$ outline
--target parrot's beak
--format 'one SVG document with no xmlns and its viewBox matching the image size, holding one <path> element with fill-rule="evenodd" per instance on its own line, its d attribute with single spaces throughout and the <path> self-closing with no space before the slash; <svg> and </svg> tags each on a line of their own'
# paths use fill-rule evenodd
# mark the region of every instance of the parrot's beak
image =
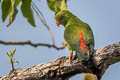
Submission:
<svg viewBox="0 0 120 80">
<path fill-rule="evenodd" d="M 56 22 L 56 24 L 59 28 L 60 23 L 57 19 Z"/>
</svg>

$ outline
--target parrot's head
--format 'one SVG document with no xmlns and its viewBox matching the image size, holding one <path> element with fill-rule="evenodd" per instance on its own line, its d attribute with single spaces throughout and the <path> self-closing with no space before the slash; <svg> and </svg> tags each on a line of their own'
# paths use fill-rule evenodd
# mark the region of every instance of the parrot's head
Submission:
<svg viewBox="0 0 120 80">
<path fill-rule="evenodd" d="M 56 23 L 57 26 L 62 25 L 64 25 L 65 26 L 69 20 L 71 16 L 71 13 L 67 10 L 61 10 L 63 11 L 58 11 L 60 12 L 56 13 L 55 17 Z"/>
</svg>

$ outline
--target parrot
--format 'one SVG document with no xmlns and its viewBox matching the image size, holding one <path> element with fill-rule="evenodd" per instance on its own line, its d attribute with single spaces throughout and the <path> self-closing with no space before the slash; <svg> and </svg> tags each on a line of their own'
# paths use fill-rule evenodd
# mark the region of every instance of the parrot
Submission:
<svg viewBox="0 0 120 80">
<path fill-rule="evenodd" d="M 67 4 L 66 6 L 67 0 L 47 0 L 47 2 L 49 9 L 55 12 L 56 13 L 62 10 L 67 10 Z"/>
<path fill-rule="evenodd" d="M 69 11 L 67 10 L 61 10 L 63 11 L 58 11 L 60 12 L 56 13 L 55 17 L 56 23 L 57 26 L 62 25 L 65 27 L 64 34 L 64 38 L 67 44 L 68 48 L 70 52 L 69 59 L 70 64 L 71 62 L 71 60 L 73 55 L 73 51 L 75 51 L 76 55 L 79 58 L 77 59 L 83 60 L 87 60 L 85 61 L 89 60 L 90 56 L 94 53 L 94 37 L 93 32 L 89 25 L 86 23 L 82 21 L 76 16 Z"/>
</svg>

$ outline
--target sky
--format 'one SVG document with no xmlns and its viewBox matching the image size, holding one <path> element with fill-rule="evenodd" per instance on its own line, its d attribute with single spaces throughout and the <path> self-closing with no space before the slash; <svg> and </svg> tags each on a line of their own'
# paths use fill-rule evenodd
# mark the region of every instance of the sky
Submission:
<svg viewBox="0 0 120 80">
<path fill-rule="evenodd" d="M 95 39 L 95 49 L 103 48 L 104 47 L 110 44 L 120 41 L 120 35 L 119 37 L 120 31 L 119 33 L 120 27 L 120 9 L 119 11 L 120 5 L 119 6 L 120 0 L 74 0 L 69 0 L 67 4 L 68 4 L 68 8 L 69 10 L 83 21 L 89 24 L 91 27 L 93 31 Z M 6 52 L 11 51 L 15 48 L 16 48 L 16 52 L 14 58 L 20 62 L 19 64 L 15 64 L 15 68 L 26 68 L 34 65 L 43 63 L 56 59 L 56 58 L 69 55 L 69 52 L 67 48 L 66 48 L 63 50 L 58 51 L 55 49 L 54 48 L 40 47 L 35 48 L 28 45 L 22 46 L 8 46 L 0 44 L 0 76 L 8 74 L 11 69 L 11 65 L 7 63 L 9 63 L 9 59 L 7 55 L 6 56 Z M 22 15 L 19 8 L 19 13 L 16 18 L 16 19 L 13 24 L 9 27 L 7 28 L 6 26 L 8 21 L 7 19 L 5 23 L 2 22 L 1 17 L 1 11 L 0 14 L 0 40 L 9 41 L 23 41 L 30 40 L 35 43 L 39 42 L 44 43 L 48 43 L 52 44 L 52 42 L 49 34 L 47 30 L 37 17 L 36 15 L 34 16 L 36 21 L 36 25 L 37 25 L 35 28 L 31 27 L 31 26 Z M 54 13 L 51 11 L 49 9 L 46 3 L 46 0 L 40 0 L 40 2 L 36 0 L 34 0 L 43 14 L 54 35 L 56 45 L 59 46 L 61 46 L 62 42 L 64 42 L 63 33 L 64 35 L 64 27 L 57 27 L 55 23 L 54 17 Z M 119 77 L 120 69 L 120 63 L 116 63 L 116 64 L 111 65 L 107 70 L 102 78 L 102 80 L 119 80 L 120 76 Z M 80 80 L 82 76 L 81 75 L 77 75 L 73 77 L 69 80 Z"/>
</svg>

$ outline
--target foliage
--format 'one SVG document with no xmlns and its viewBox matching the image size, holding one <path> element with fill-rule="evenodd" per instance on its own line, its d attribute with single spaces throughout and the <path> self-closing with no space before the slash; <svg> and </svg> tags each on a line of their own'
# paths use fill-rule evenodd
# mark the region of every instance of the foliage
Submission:
<svg viewBox="0 0 120 80">
<path fill-rule="evenodd" d="M 13 57 L 16 51 L 16 47 L 12 52 L 10 51 L 11 52 L 7 52 L 7 54 L 10 60 L 9 64 L 13 65 L 12 66 L 12 70 L 14 70 L 14 63 L 19 63 L 19 61 L 16 61 L 14 57 L 14 60 Z"/>
<path fill-rule="evenodd" d="M 33 10 L 35 12 L 40 20 L 47 29 L 51 37 L 53 45 L 55 44 L 55 42 L 53 34 L 49 26 L 48 26 L 46 21 L 45 20 L 44 16 L 43 15 L 36 5 L 32 0 L 0 0 L 1 6 L 0 4 L 1 8 L 2 16 L 2 21 L 5 22 L 8 16 L 9 18 L 9 20 L 7 26 L 8 27 L 12 24 L 17 17 L 16 17 L 18 13 L 18 8 L 21 7 L 21 9 L 20 9 L 22 14 L 24 17 L 29 23 L 30 24 L 34 27 L 36 26 L 34 16 Z"/>
<path fill-rule="evenodd" d="M 36 26 L 35 25 L 33 14 L 31 7 L 31 1 L 33 0 L 22 0 L 21 10 L 23 15 L 28 21 L 32 26 Z"/>
<path fill-rule="evenodd" d="M 2 21 L 4 22 L 9 15 L 9 21 L 7 26 L 10 26 L 13 22 L 15 19 L 18 12 L 17 8 L 20 3 L 22 3 L 21 8 L 22 13 L 23 15 L 28 21 L 32 26 L 36 26 L 35 25 L 33 14 L 31 7 L 31 4 L 32 0 L 3 0 L 1 5 L 2 9 Z"/>
</svg>

